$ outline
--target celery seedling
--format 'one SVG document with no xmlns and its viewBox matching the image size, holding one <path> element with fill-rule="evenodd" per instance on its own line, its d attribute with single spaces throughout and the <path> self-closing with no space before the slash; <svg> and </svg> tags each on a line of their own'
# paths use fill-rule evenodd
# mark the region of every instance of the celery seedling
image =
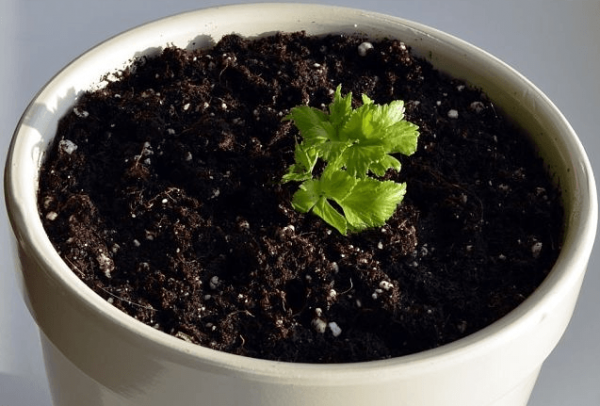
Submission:
<svg viewBox="0 0 600 406">
<path fill-rule="evenodd" d="M 285 119 L 292 120 L 300 132 L 302 139 L 295 147 L 295 160 L 283 177 L 283 182 L 294 181 L 302 182 L 299 189 L 294 195 L 292 203 L 295 209 L 304 213 L 311 211 L 342 233 L 362 231 L 367 228 L 383 225 L 392 215 L 403 198 L 406 190 L 406 184 L 377 179 L 391 169 L 399 171 L 401 167 L 400 161 L 393 154 L 412 155 L 417 147 L 418 127 L 404 120 L 404 102 L 396 101 L 383 105 L 377 105 L 366 95 L 362 96 L 363 105 L 356 109 L 352 109 L 352 92 L 342 98 L 340 85 L 336 90 L 333 101 L 329 107 L 329 113 L 307 106 L 294 107 Z M 324 161 L 325 167 L 319 177 L 315 179 L 314 170 L 319 159 Z M 341 210 L 335 207 L 333 201 Z"/>
</svg>

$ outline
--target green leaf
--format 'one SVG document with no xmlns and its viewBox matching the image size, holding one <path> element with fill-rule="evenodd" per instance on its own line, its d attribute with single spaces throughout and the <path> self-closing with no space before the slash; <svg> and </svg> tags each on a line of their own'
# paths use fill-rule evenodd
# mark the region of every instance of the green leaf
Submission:
<svg viewBox="0 0 600 406">
<path fill-rule="evenodd" d="M 406 183 L 396 183 L 392 181 L 381 181 L 370 178 L 360 179 L 352 191 L 340 204 L 348 222 L 354 230 L 360 230 L 385 224 L 385 221 L 391 217 L 395 211 L 399 203 L 402 201 L 406 191 Z"/>
<path fill-rule="evenodd" d="M 319 181 L 320 185 L 320 189 L 327 198 L 332 199 L 339 203 L 345 199 L 355 186 L 359 180 L 354 177 L 349 175 L 346 171 L 336 170 L 336 168 L 328 166 L 324 171 Z"/>
<path fill-rule="evenodd" d="M 305 132 L 316 126 L 320 126 L 324 122 L 328 121 L 327 115 L 320 110 L 307 106 L 298 106 L 291 109 L 290 114 L 285 117 L 284 120 L 292 120 L 300 132 L 301 133 Z"/>
<path fill-rule="evenodd" d="M 301 144 L 296 144 L 295 151 L 295 159 L 298 165 L 300 165 L 304 168 L 306 172 L 311 173 L 316 165 L 318 157 L 315 150 L 311 148 L 306 148 Z"/>
<path fill-rule="evenodd" d="M 282 179 L 283 182 L 296 181 L 304 181 L 312 178 L 312 172 L 317 162 L 318 158 L 316 151 L 310 148 L 306 148 L 301 144 L 297 143 L 295 147 L 295 159 L 296 163 L 290 166 L 290 167 Z"/>
<path fill-rule="evenodd" d="M 287 172 L 282 176 L 282 183 L 286 183 L 292 181 L 304 181 L 312 178 L 312 174 L 305 171 L 303 167 L 299 165 L 294 164 L 289 167 Z"/>
<path fill-rule="evenodd" d="M 337 129 L 341 128 L 352 114 L 352 93 L 349 91 L 345 97 L 341 97 L 341 85 L 338 85 L 335 92 L 333 101 L 329 107 L 330 115 L 329 119 L 332 124 Z"/>
<path fill-rule="evenodd" d="M 418 126 L 412 123 L 405 121 L 400 121 L 391 126 L 386 129 L 385 134 L 386 139 L 388 140 L 390 153 L 400 153 L 404 155 L 409 156 L 416 152 L 418 141 Z"/>
<path fill-rule="evenodd" d="M 371 166 L 385 158 L 386 153 L 383 147 L 379 145 L 369 145 L 363 146 L 357 143 L 345 149 L 342 155 L 342 161 L 345 165 L 346 169 L 350 175 L 360 178 L 366 177 Z"/>
<path fill-rule="evenodd" d="M 379 128 L 384 128 L 389 127 L 393 125 L 398 122 L 402 121 L 404 117 L 404 101 L 392 101 L 391 103 L 379 106 L 380 105 L 375 106 L 373 117 L 373 121 L 377 123 Z"/>
<path fill-rule="evenodd" d="M 293 197 L 292 204 L 294 208 L 298 211 L 302 213 L 306 213 L 310 211 L 318 202 L 322 195 L 319 181 L 311 179 L 306 181 L 301 184 L 299 188 L 296 192 Z"/>
<path fill-rule="evenodd" d="M 325 121 L 320 123 L 301 133 L 303 139 L 303 143 L 308 147 L 316 146 L 321 145 L 330 141 L 334 141 L 338 139 L 338 134 L 332 123 Z"/>
<path fill-rule="evenodd" d="M 340 131 L 339 140 L 346 140 L 359 141 L 368 139 L 374 130 L 373 123 L 373 112 L 372 105 L 363 105 L 356 110 Z"/>
<path fill-rule="evenodd" d="M 321 198 L 313 208 L 313 212 L 320 217 L 329 224 L 338 230 L 342 235 L 346 235 L 348 230 L 348 223 L 345 217 L 336 210 L 325 198 Z"/>
<path fill-rule="evenodd" d="M 348 141 L 328 141 L 328 142 L 317 145 L 314 147 L 317 152 L 318 156 L 323 158 L 326 161 L 334 165 L 338 168 L 341 168 L 345 162 L 338 162 L 340 158 L 343 154 L 346 149 L 352 145 L 352 143 Z"/>
<path fill-rule="evenodd" d="M 376 176 L 383 177 L 389 169 L 395 169 L 398 173 L 401 169 L 401 164 L 399 160 L 394 157 L 390 155 L 385 155 L 381 160 L 372 164 L 369 169 L 373 172 Z"/>
<path fill-rule="evenodd" d="M 345 235 L 347 232 L 347 222 L 344 216 L 334 208 L 328 200 L 339 202 L 344 200 L 355 186 L 357 180 L 342 171 L 330 170 L 326 168 L 321 178 L 317 180 L 308 180 L 301 184 L 300 188 L 294 195 L 292 203 L 293 207 L 300 212 L 305 213 L 311 211 Z"/>
</svg>

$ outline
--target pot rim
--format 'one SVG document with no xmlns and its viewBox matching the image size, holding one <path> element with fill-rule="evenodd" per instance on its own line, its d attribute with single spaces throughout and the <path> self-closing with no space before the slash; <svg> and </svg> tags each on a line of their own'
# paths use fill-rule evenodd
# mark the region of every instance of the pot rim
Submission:
<svg viewBox="0 0 600 406">
<path fill-rule="evenodd" d="M 438 365 L 462 358 L 466 359 L 519 335 L 521 331 L 533 328 L 547 316 L 547 306 L 558 306 L 566 291 L 579 281 L 584 271 L 593 246 L 597 222 L 597 200 L 595 184 L 590 163 L 584 149 L 570 125 L 553 103 L 535 86 L 507 64 L 473 45 L 436 29 L 402 18 L 345 7 L 305 4 L 257 3 L 214 7 L 177 14 L 135 27 L 109 39 L 90 49 L 70 63 L 51 79 L 47 83 L 33 99 L 18 124 L 11 142 L 5 170 L 5 198 L 11 224 L 19 244 L 28 247 L 34 253 L 36 262 L 45 266 L 57 284 L 64 286 L 65 294 L 73 297 L 80 305 L 119 326 L 119 333 L 131 340 L 140 339 L 148 349 L 159 348 L 178 361 L 192 366 L 199 362 L 207 363 L 235 374 L 253 373 L 256 380 L 277 380 L 279 376 L 294 377 L 318 385 L 322 376 L 335 374 L 337 382 L 343 383 L 353 376 L 368 380 L 385 380 L 391 370 L 395 376 L 406 374 L 425 373 Z M 195 345 L 158 331 L 128 316 L 97 295 L 80 280 L 61 259 L 46 236 L 37 211 L 36 201 L 31 201 L 32 188 L 30 179 L 36 179 L 36 168 L 22 165 L 33 152 L 39 160 L 44 148 L 40 143 L 22 141 L 23 136 L 31 136 L 27 125 L 36 115 L 46 113 L 38 107 L 44 105 L 44 98 L 51 94 L 56 82 L 63 80 L 89 57 L 97 53 L 105 52 L 124 38 L 137 37 L 146 30 L 166 23 L 172 29 L 174 20 L 193 18 L 214 13 L 246 13 L 258 9 L 276 9 L 282 14 L 312 8 L 325 18 L 329 15 L 365 16 L 379 22 L 407 27 L 416 35 L 434 39 L 442 46 L 448 46 L 466 53 L 474 53 L 478 58 L 527 88 L 528 97 L 534 97 L 538 113 L 551 120 L 556 132 L 562 134 L 561 143 L 565 144 L 565 160 L 572 165 L 571 171 L 577 186 L 568 192 L 573 194 L 571 211 L 567 214 L 567 227 L 562 251 L 552 271 L 536 291 L 519 306 L 503 318 L 468 336 L 437 348 L 392 359 L 346 364 L 310 364 L 270 361 L 239 356 Z M 202 27 L 196 31 L 202 34 Z"/>
</svg>

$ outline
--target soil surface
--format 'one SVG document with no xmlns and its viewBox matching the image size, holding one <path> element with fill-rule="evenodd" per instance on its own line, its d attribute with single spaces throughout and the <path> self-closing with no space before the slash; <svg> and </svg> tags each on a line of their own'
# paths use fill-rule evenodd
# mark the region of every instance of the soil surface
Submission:
<svg viewBox="0 0 600 406">
<path fill-rule="evenodd" d="M 375 41 L 365 54 L 357 50 L 364 39 L 339 35 L 316 38 L 292 32 L 250 42 L 232 34 L 208 50 L 165 49 L 156 57 L 138 60 L 130 68 L 107 77 L 107 87 L 84 95 L 62 121 L 40 178 L 39 208 L 47 232 L 63 259 L 86 284 L 113 305 L 154 328 L 203 346 L 252 357 L 299 362 L 336 363 L 390 358 L 437 347 L 477 331 L 510 312 L 535 290 L 555 263 L 562 239 L 560 197 L 525 136 L 503 117 L 482 92 L 438 73 L 425 61 L 414 58 L 402 41 Z M 401 157 L 401 173 L 390 171 L 385 177 L 407 183 L 406 197 L 386 226 L 344 237 L 314 215 L 295 212 L 290 201 L 299 184 L 279 182 L 292 161 L 297 129 L 281 119 L 295 106 L 305 104 L 326 109 L 338 84 L 354 94 L 355 108 L 364 92 L 377 103 L 405 100 L 407 119 L 420 127 L 419 151 L 411 157 Z"/>
</svg>

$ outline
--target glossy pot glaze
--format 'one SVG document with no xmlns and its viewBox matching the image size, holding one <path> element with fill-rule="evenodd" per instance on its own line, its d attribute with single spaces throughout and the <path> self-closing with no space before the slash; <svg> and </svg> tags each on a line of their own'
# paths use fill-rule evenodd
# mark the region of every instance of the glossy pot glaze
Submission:
<svg viewBox="0 0 600 406">
<path fill-rule="evenodd" d="M 450 403 L 463 406 L 525 405 L 543 362 L 558 342 L 572 315 L 594 240 L 597 220 L 597 203 L 595 185 L 588 158 L 572 128 L 550 100 L 519 73 L 484 51 L 437 30 L 399 18 L 352 9 L 302 4 L 258 4 L 212 8 L 169 17 L 125 32 L 93 48 L 62 70 L 40 91 L 25 112 L 13 138 L 5 172 L 6 201 L 15 240 L 24 298 L 40 329 L 51 391 L 56 405 L 206 405 L 285 406 L 326 405 L 365 405 L 377 401 L 377 405 L 446 406 Z M 125 315 L 92 292 L 63 262 L 47 238 L 37 212 L 36 195 L 39 166 L 59 120 L 83 91 L 100 86 L 98 79 L 125 66 L 134 56 L 151 54 L 170 44 L 182 47 L 205 47 L 232 31 L 250 37 L 303 29 L 312 34 L 337 33 L 362 33 L 372 38 L 391 37 L 401 39 L 441 70 L 483 89 L 500 108 L 528 131 L 561 188 L 566 212 L 566 232 L 563 250 L 549 277 L 524 303 L 501 320 L 468 337 L 436 349 L 390 360 L 338 365 L 319 365 L 284 363 L 246 358 L 193 345 L 155 330 Z"/>
</svg>

